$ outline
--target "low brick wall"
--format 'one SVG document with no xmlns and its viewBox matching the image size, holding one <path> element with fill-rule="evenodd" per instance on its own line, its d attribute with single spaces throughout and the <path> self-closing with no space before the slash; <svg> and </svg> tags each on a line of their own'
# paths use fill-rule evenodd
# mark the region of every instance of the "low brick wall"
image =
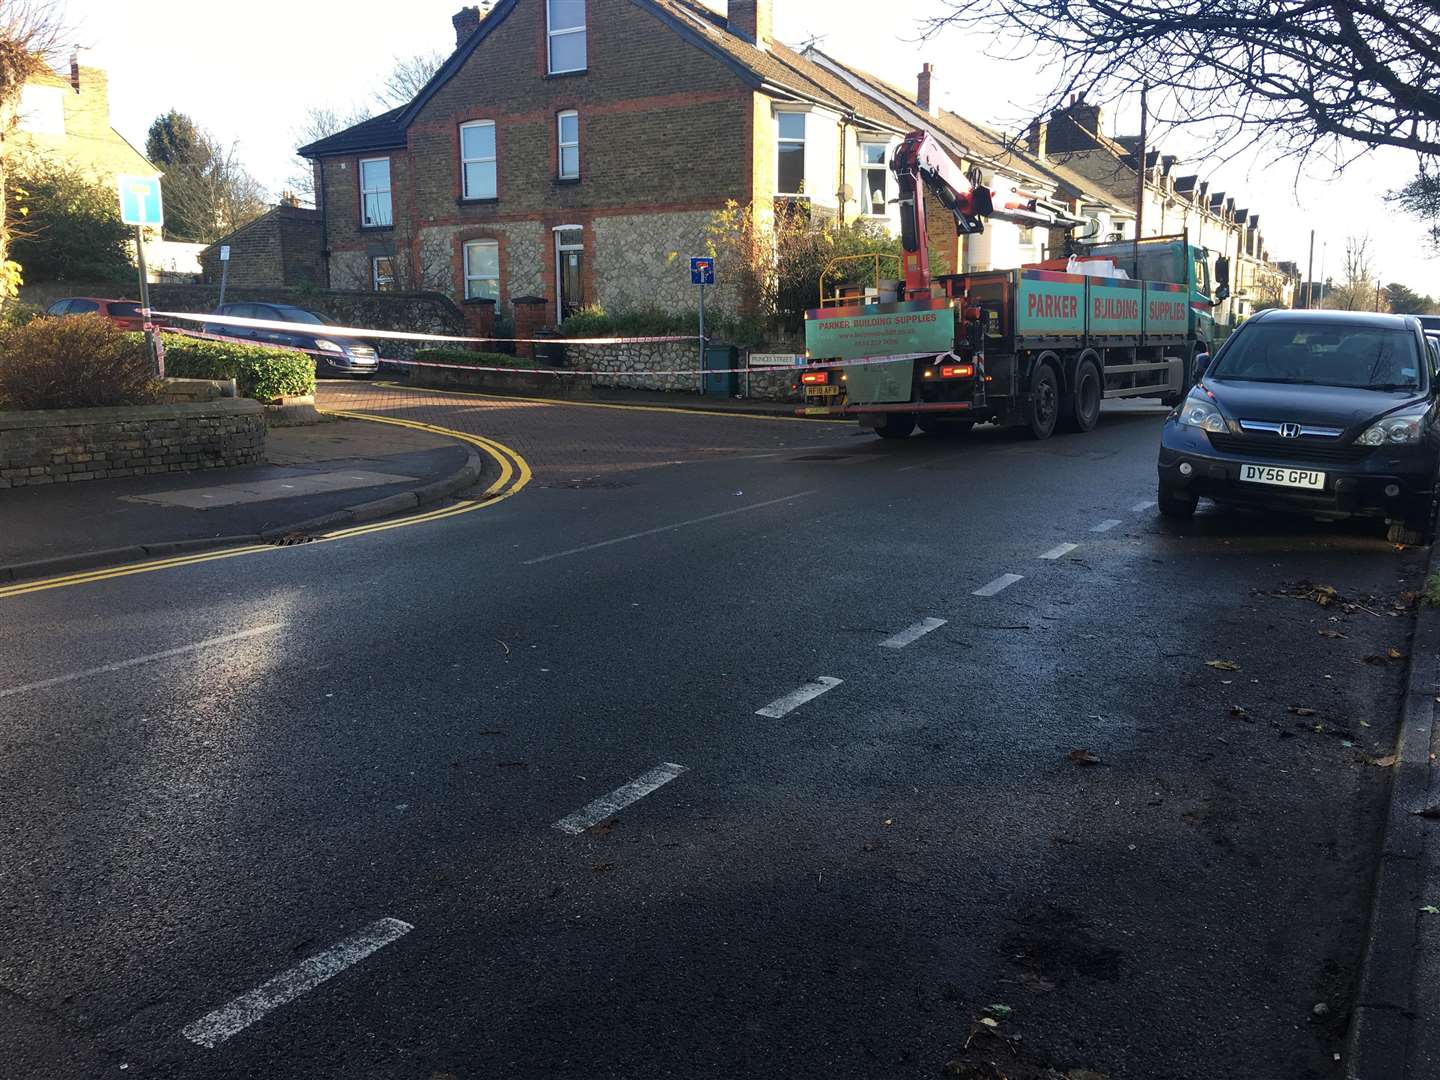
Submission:
<svg viewBox="0 0 1440 1080">
<path fill-rule="evenodd" d="M 542 374 L 522 369 L 502 371 L 487 371 L 469 370 L 460 366 L 407 366 L 407 385 L 437 388 L 459 388 L 498 394 L 554 398 L 583 396 L 591 389 L 591 379 L 584 376 Z"/>
<path fill-rule="evenodd" d="M 257 402 L 246 399 L 226 399 L 217 401 L 147 406 L 61 410 L 0 412 L 0 489 L 7 488 L 252 464 L 263 460 L 265 439 L 264 408 Z"/>
</svg>

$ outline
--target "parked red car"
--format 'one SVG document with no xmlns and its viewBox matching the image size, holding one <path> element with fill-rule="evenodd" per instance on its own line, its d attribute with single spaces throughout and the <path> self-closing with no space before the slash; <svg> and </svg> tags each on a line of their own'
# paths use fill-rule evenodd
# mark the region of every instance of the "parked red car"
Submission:
<svg viewBox="0 0 1440 1080">
<path fill-rule="evenodd" d="M 140 304 L 136 301 L 81 297 L 58 299 L 47 308 L 46 315 L 56 316 L 98 313 L 113 323 L 121 330 L 136 331 L 143 329 Z"/>
</svg>

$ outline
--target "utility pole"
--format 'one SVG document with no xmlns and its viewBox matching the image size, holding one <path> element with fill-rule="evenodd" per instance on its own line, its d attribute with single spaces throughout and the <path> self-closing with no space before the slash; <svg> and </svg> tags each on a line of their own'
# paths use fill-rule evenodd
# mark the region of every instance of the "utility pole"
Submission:
<svg viewBox="0 0 1440 1080">
<path fill-rule="evenodd" d="M 1303 307 L 1310 308 L 1314 306 L 1312 294 L 1313 290 L 1314 247 L 1315 233 L 1313 228 L 1310 232 L 1309 253 L 1305 281 L 1305 297 Z"/>
<path fill-rule="evenodd" d="M 1140 262 L 1140 242 L 1143 232 L 1146 163 L 1148 158 L 1147 136 L 1148 132 L 1148 84 L 1142 83 L 1140 101 L 1141 116 L 1137 166 L 1136 216 L 1135 229 L 1134 258 L 1134 274 L 1137 279 L 1141 277 Z"/>
</svg>

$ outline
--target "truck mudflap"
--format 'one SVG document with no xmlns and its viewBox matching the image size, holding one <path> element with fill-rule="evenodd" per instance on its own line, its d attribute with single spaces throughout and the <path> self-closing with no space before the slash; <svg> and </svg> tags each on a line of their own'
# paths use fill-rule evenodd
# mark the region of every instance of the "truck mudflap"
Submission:
<svg viewBox="0 0 1440 1080">
<path fill-rule="evenodd" d="M 864 414 L 895 413 L 950 413 L 973 412 L 974 406 L 968 402 L 908 402 L 904 403 L 874 403 L 859 405 L 850 404 L 839 406 L 799 406 L 794 411 L 794 415 L 802 417 L 832 416 L 841 417 L 852 417 Z"/>
</svg>

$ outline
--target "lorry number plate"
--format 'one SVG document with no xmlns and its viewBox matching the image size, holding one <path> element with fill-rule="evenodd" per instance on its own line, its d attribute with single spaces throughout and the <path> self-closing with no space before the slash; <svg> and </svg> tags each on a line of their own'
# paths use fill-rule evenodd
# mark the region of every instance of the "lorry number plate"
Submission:
<svg viewBox="0 0 1440 1080">
<path fill-rule="evenodd" d="M 835 385 L 821 385 L 819 386 L 805 386 L 805 395 L 808 397 L 826 397 L 837 396 L 840 391 L 840 387 Z"/>
</svg>

